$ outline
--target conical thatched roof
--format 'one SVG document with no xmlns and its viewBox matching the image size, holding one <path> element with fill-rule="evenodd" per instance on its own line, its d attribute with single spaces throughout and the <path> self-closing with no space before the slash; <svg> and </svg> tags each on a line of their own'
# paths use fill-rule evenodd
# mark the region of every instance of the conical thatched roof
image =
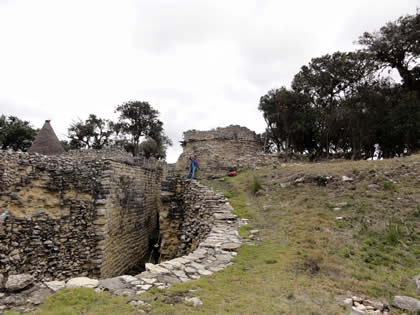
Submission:
<svg viewBox="0 0 420 315">
<path fill-rule="evenodd" d="M 51 128 L 50 120 L 46 120 L 42 128 L 39 132 L 31 146 L 27 152 L 33 153 L 37 153 L 47 155 L 54 155 L 64 153 L 65 151 L 59 140 L 56 135 L 52 127 Z"/>
</svg>

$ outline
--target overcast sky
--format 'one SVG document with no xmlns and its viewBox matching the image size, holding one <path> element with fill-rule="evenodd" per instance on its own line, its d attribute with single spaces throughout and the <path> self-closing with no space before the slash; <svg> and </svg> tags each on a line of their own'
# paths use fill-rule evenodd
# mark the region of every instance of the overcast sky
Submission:
<svg viewBox="0 0 420 315">
<path fill-rule="evenodd" d="M 354 41 L 365 31 L 372 31 L 402 15 L 415 14 L 418 0 L 297 0 L 293 1 L 265 0 L 216 1 L 184 0 L 116 1 L 96 0 L 0 0 L 0 114 L 15 115 L 22 119 L 31 121 L 34 127 L 41 128 L 45 119 L 50 119 L 59 139 L 65 139 L 68 126 L 77 118 L 86 119 L 90 112 L 104 118 L 117 119 L 114 110 L 117 105 L 130 100 L 146 101 L 159 111 L 167 134 L 175 143 L 168 153 L 168 162 L 174 162 L 182 151 L 178 143 L 182 138 L 182 132 L 191 129 L 205 130 L 235 124 L 243 125 L 259 133 L 263 131 L 265 126 L 261 113 L 257 109 L 260 97 L 270 89 L 289 85 L 301 66 L 308 63 L 311 58 L 339 50 L 346 51 L 355 49 Z"/>
</svg>

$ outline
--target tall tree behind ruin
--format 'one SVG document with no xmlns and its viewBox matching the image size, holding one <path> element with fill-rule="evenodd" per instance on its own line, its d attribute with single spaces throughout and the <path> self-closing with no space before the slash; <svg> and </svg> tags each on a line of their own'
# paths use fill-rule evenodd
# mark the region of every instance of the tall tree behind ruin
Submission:
<svg viewBox="0 0 420 315">
<path fill-rule="evenodd" d="M 32 127 L 28 121 L 24 121 L 14 116 L 10 116 L 0 115 L 0 148 L 3 150 L 26 151 L 31 145 L 38 131 Z"/>
<path fill-rule="evenodd" d="M 118 122 L 114 124 L 114 129 L 120 138 L 119 142 L 123 144 L 127 151 L 131 152 L 135 156 L 140 154 L 140 145 L 141 141 L 150 138 L 154 140 L 158 146 L 158 151 L 165 150 L 164 146 L 170 144 L 170 140 L 165 136 L 163 129 L 163 123 L 158 118 L 159 112 L 153 108 L 148 102 L 134 101 L 130 101 L 116 107 L 115 112 L 119 114 Z M 161 159 L 165 155 L 160 155 Z"/>
<path fill-rule="evenodd" d="M 72 123 L 68 130 L 68 137 L 70 140 L 69 144 L 71 149 L 79 149 L 84 148 L 91 149 L 101 149 L 106 146 L 112 143 L 111 137 L 114 132 L 113 127 L 113 123 L 109 120 L 100 118 L 93 114 L 90 114 L 88 118 L 84 121 L 80 120 Z"/>
</svg>

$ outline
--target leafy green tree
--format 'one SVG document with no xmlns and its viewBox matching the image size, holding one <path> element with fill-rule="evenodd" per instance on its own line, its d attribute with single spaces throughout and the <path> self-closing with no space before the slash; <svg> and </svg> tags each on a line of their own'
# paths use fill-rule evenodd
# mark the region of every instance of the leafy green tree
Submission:
<svg viewBox="0 0 420 315">
<path fill-rule="evenodd" d="M 376 62 L 370 58 L 368 54 L 360 51 L 354 52 L 337 52 L 312 59 L 308 66 L 303 66 L 298 74 L 295 75 L 292 83 L 292 87 L 294 91 L 307 95 L 310 99 L 312 105 L 316 112 L 317 120 L 318 137 L 316 140 L 319 145 L 317 155 L 329 155 L 330 151 L 338 148 L 340 145 L 341 123 L 338 119 L 340 109 L 346 101 L 352 97 L 358 90 L 361 87 L 369 85 L 374 79 L 377 68 Z"/>
<path fill-rule="evenodd" d="M 265 95 L 260 98 L 259 108 L 262 112 L 267 125 L 265 136 L 269 138 L 275 145 L 278 151 L 284 151 L 287 159 L 292 151 L 304 152 L 305 150 L 310 151 L 314 149 L 315 142 L 313 141 L 315 128 L 313 116 L 313 111 L 310 105 L 310 98 L 305 94 L 289 90 L 284 87 L 283 88 L 271 90 Z"/>
<path fill-rule="evenodd" d="M 389 67 L 396 69 L 399 73 L 403 81 L 404 85 L 410 89 L 420 91 L 420 14 L 403 16 L 393 22 L 389 22 L 378 31 L 370 33 L 366 31 L 359 39 L 359 43 L 365 47 L 365 51 L 372 55 L 375 60 L 379 62 L 382 68 Z"/>
<path fill-rule="evenodd" d="M 0 148 L 4 150 L 10 149 L 16 151 L 27 151 L 31 145 L 38 131 L 32 127 L 28 121 L 24 121 L 14 116 L 10 116 L 0 115 Z"/>
<path fill-rule="evenodd" d="M 119 105 L 114 112 L 119 113 L 118 122 L 114 125 L 114 129 L 117 133 L 118 136 L 123 137 L 118 141 L 124 144 L 125 148 L 136 156 L 140 154 L 140 144 L 142 140 L 151 139 L 156 143 L 156 149 L 150 154 L 158 158 L 164 158 L 166 155 L 166 149 L 167 145 L 171 145 L 169 138 L 164 134 L 163 127 L 163 123 L 158 118 L 159 112 L 151 107 L 151 105 L 147 102 L 132 101 Z M 151 152 L 149 149 L 155 146 L 151 144 L 151 140 L 143 146 L 143 153 L 145 152 L 144 149 L 147 145 L 147 152 Z"/>
<path fill-rule="evenodd" d="M 100 118 L 93 114 L 90 114 L 87 120 L 83 121 L 79 119 L 79 121 L 73 122 L 68 130 L 68 137 L 70 140 L 69 144 L 71 148 L 76 149 L 84 148 L 93 149 L 100 149 L 106 146 L 111 144 L 111 137 L 114 133 L 112 121 Z"/>
</svg>

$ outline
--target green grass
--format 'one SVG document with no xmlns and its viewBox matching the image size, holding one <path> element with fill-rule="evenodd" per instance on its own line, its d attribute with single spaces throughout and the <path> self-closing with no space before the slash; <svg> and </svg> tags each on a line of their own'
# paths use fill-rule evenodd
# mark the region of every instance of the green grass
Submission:
<svg viewBox="0 0 420 315">
<path fill-rule="evenodd" d="M 139 310 L 128 304 L 127 303 L 127 298 L 111 296 L 109 293 L 102 292 L 98 293 L 92 289 L 82 288 L 77 289 L 64 289 L 59 291 L 47 299 L 40 309 L 31 314 L 38 315 L 66 315 L 81 314 L 85 315 L 102 314 L 139 314 Z"/>
<path fill-rule="evenodd" d="M 394 295 L 406 295 L 416 297 L 417 293 L 412 277 L 420 273 L 420 233 L 417 224 L 420 213 L 420 173 L 420 168 L 411 167 L 411 172 L 416 169 L 416 174 L 405 176 L 401 164 L 420 163 L 420 154 L 409 158 L 381 161 L 336 161 L 325 163 L 314 163 L 290 164 L 280 169 L 264 168 L 254 171 L 241 172 L 237 177 L 202 182 L 224 193 L 235 210 L 235 214 L 249 219 L 249 225 L 240 228 L 239 233 L 244 237 L 249 235 L 249 229 L 259 229 L 259 241 L 252 245 L 242 245 L 233 265 L 224 270 L 198 280 L 176 285 L 166 290 L 154 289 L 141 295 L 141 299 L 152 305 L 142 308 L 155 314 L 323 314 L 341 314 L 346 311 L 338 303 L 342 296 L 360 295 L 391 300 Z M 101 307 L 101 298 L 82 299 L 80 304 L 70 306 L 61 296 L 72 295 L 72 291 L 63 291 L 50 298 L 38 314 L 57 314 L 47 312 L 48 307 L 59 309 L 73 308 L 79 312 L 83 312 L 82 307 L 92 307 L 89 314 L 96 314 L 92 304 Z M 313 182 L 281 188 L 280 183 L 292 182 L 303 175 L 314 178 Z M 204 306 L 194 307 L 184 302 L 186 296 L 199 296 Z M 355 180 L 351 183 L 343 183 L 339 180 L 326 180 L 327 176 L 338 178 L 350 174 Z M 252 188 L 256 178 L 265 187 L 256 194 Z M 398 183 L 388 188 L 383 185 L 385 176 L 392 179 Z M 367 185 L 377 183 L 378 189 L 368 190 Z M 124 314 L 126 305 L 122 301 L 121 310 L 115 313 Z M 107 311 L 119 303 L 104 307 Z M 399 310 L 393 309 L 393 314 L 400 314 Z M 345 206 L 336 206 L 345 201 Z M 343 219 L 337 220 L 340 215 Z M 108 296 L 103 299 L 112 299 Z"/>
</svg>

